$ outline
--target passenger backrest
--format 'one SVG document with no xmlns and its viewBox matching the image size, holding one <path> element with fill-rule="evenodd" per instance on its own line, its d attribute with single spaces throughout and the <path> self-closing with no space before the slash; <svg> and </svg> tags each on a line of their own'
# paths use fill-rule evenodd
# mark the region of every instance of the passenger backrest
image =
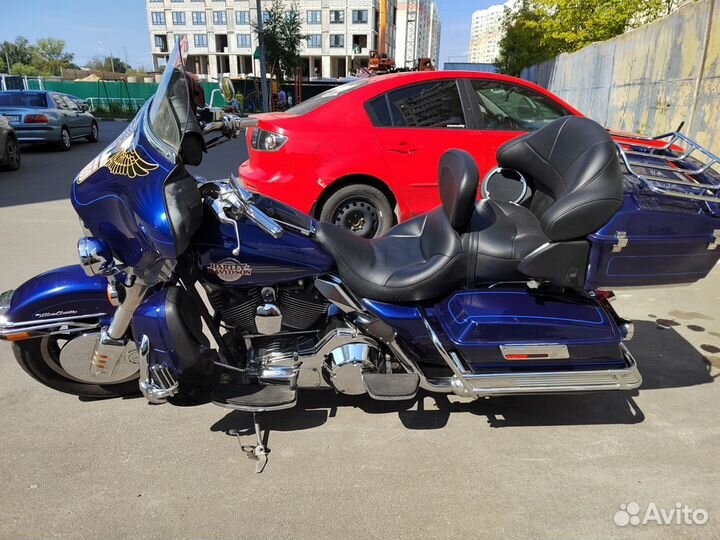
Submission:
<svg viewBox="0 0 720 540">
<path fill-rule="evenodd" d="M 479 181 L 479 173 L 475 162 L 471 155 L 462 150 L 450 149 L 443 154 L 439 163 L 438 176 L 439 191 L 444 211 L 452 227 L 457 231 L 464 229 L 469 223 L 474 209 Z"/>
<path fill-rule="evenodd" d="M 622 205 L 623 197 L 623 182 L 620 164 L 614 143 L 606 130 L 594 121 L 582 117 L 568 116 L 556 120 L 539 130 L 507 142 L 498 149 L 496 157 L 499 166 L 517 170 L 531 179 L 535 191 L 529 208 L 538 218 L 545 233 L 552 242 L 579 239 L 603 227 Z"/>
</svg>

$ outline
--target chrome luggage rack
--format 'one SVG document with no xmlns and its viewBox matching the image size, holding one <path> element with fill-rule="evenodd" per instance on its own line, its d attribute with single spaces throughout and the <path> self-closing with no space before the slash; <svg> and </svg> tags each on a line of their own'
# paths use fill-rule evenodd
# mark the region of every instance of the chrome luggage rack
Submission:
<svg viewBox="0 0 720 540">
<path fill-rule="evenodd" d="M 642 186 L 654 193 L 665 196 L 702 201 L 708 203 L 720 203 L 720 176 L 711 175 L 719 172 L 720 158 L 693 140 L 680 133 L 683 123 L 675 131 L 653 137 L 617 135 L 625 139 L 638 140 L 637 146 L 630 143 L 616 143 L 619 155 L 629 174 L 641 182 Z M 666 145 L 653 147 L 642 144 L 647 142 L 666 140 Z M 679 141 L 684 147 L 682 154 L 673 151 L 672 146 Z M 684 161 L 691 159 L 690 169 Z M 622 145 L 628 146 L 632 149 L 625 149 Z M 644 150 L 637 150 L 638 146 Z M 712 167 L 719 167 L 715 171 Z M 640 172 L 639 168 L 646 170 Z"/>
</svg>

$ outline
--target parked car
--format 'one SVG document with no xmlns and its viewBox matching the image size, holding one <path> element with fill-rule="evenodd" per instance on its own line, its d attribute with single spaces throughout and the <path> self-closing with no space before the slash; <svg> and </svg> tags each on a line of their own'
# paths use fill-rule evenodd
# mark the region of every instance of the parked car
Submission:
<svg viewBox="0 0 720 540">
<path fill-rule="evenodd" d="M 0 168 L 8 170 L 18 170 L 21 162 L 20 149 L 16 133 L 7 118 L 0 116 Z"/>
<path fill-rule="evenodd" d="M 73 140 L 84 139 L 95 143 L 100 136 L 97 121 L 88 110 L 88 106 L 77 99 L 62 93 L 47 91 L 9 90 L 0 93 L 0 115 L 7 117 L 16 132 L 19 142 L 49 143 L 64 151 L 70 150 Z"/>
<path fill-rule="evenodd" d="M 317 218 L 344 226 L 363 236 L 372 237 L 383 233 L 395 223 L 423 213 L 440 203 L 437 185 L 437 169 L 440 156 L 451 147 L 471 152 L 483 178 L 496 168 L 495 152 L 501 144 L 525 132 L 536 130 L 561 116 L 582 114 L 547 90 L 526 81 L 498 74 L 448 71 L 425 71 L 378 76 L 351 82 L 327 91 L 283 112 L 258 115 L 259 125 L 247 132 L 249 159 L 240 166 L 239 173 L 248 189 L 279 199 Z"/>
</svg>

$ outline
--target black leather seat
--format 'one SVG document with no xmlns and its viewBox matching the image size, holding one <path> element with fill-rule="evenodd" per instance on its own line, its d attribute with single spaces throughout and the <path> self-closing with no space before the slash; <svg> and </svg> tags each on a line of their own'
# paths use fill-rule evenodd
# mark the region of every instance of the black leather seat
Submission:
<svg viewBox="0 0 720 540">
<path fill-rule="evenodd" d="M 346 229 L 327 223 L 318 223 L 317 240 L 335 258 L 341 278 L 359 296 L 389 302 L 408 302 L 437 298 L 451 291 L 465 286 L 469 254 L 463 250 L 460 234 L 468 229 L 473 212 L 479 179 L 477 167 L 469 154 L 458 150 L 450 150 L 443 155 L 439 165 L 439 188 L 442 206 L 430 212 L 397 225 L 381 237 L 369 240 L 357 236 Z"/>
<path fill-rule="evenodd" d="M 469 232 L 462 236 L 465 251 L 476 254 L 473 271 L 475 284 L 495 281 L 532 278 L 547 280 L 563 286 L 583 286 L 589 247 L 586 236 L 602 227 L 623 204 L 623 182 L 615 145 L 606 130 L 592 120 L 570 116 L 558 119 L 537 131 L 509 141 L 498 149 L 496 157 L 499 166 L 520 171 L 528 180 L 534 192 L 529 207 L 489 200 L 478 201 Z"/>
</svg>

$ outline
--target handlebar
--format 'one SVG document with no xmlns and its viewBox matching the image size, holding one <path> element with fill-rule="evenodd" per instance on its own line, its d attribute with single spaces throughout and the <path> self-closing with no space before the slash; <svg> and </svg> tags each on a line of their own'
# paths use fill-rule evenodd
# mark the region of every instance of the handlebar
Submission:
<svg viewBox="0 0 720 540">
<path fill-rule="evenodd" d="M 254 205 L 252 193 L 244 188 L 236 176 L 232 175 L 229 182 L 225 181 L 209 182 L 203 181 L 204 184 L 211 184 L 217 188 L 217 193 L 210 204 L 219 221 L 233 226 L 238 246 L 233 250 L 233 254 L 237 256 L 240 251 L 240 239 L 239 230 L 236 219 L 227 213 L 228 209 L 246 217 L 267 234 L 278 240 L 283 234 L 285 230 L 276 221 Z"/>
</svg>

